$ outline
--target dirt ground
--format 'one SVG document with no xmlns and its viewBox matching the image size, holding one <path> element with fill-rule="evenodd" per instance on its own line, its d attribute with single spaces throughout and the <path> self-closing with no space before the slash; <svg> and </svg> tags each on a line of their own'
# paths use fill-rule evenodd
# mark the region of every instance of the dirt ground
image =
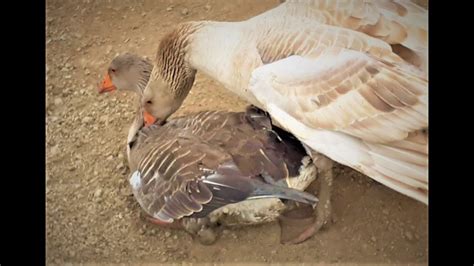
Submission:
<svg viewBox="0 0 474 266">
<path fill-rule="evenodd" d="M 279 228 L 277 223 L 227 230 L 214 246 L 203 246 L 183 232 L 165 229 L 149 224 L 139 219 L 139 206 L 134 200 L 127 183 L 128 171 L 125 153 L 126 134 L 133 118 L 135 95 L 120 93 L 98 95 L 96 88 L 105 73 L 107 65 L 115 55 L 126 51 L 152 57 L 160 39 L 170 27 L 180 22 L 192 20 L 220 20 L 233 21 L 246 19 L 277 5 L 279 0 L 240 1 L 182 0 L 140 1 L 136 0 L 122 1 L 78 1 L 48 0 L 46 14 L 47 32 L 47 135 L 46 140 L 47 162 L 46 188 L 47 214 L 47 264 L 82 263 L 227 263 L 246 262 L 265 263 L 286 262 L 355 264 L 364 263 L 428 264 L 427 206 L 393 191 L 346 167 L 337 166 L 333 196 L 335 218 L 332 223 L 310 240 L 298 245 L 280 245 L 279 240 Z M 178 115 L 201 110 L 243 110 L 245 103 L 223 89 L 218 83 L 198 74 L 194 87 Z"/>
</svg>

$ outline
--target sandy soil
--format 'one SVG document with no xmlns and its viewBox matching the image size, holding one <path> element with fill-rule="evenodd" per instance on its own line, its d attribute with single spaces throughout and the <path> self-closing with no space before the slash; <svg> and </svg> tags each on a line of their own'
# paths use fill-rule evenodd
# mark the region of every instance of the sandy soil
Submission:
<svg viewBox="0 0 474 266">
<path fill-rule="evenodd" d="M 47 159 L 47 264 L 80 263 L 121 263 L 178 262 L 201 263 L 248 262 L 377 263 L 427 264 L 427 207 L 385 187 L 346 167 L 337 166 L 333 196 L 335 218 L 330 225 L 310 240 L 300 245 L 280 245 L 279 240 L 279 228 L 277 223 L 225 231 L 221 239 L 214 246 L 202 246 L 184 232 L 165 229 L 149 224 L 139 219 L 139 206 L 134 200 L 126 180 L 129 173 L 125 156 L 126 133 L 133 117 L 135 99 L 133 94 L 98 95 L 96 89 L 111 59 L 118 53 L 128 51 L 151 57 L 155 52 L 159 39 L 172 26 L 179 22 L 204 19 L 234 21 L 249 18 L 278 4 L 279 0 L 243 1 L 180 0 L 154 1 L 97 1 L 47 0 L 47 137 L 46 141 Z M 196 82 L 179 115 L 201 110 L 217 109 L 224 110 L 243 110 L 245 103 L 226 91 L 217 83 L 199 74 Z"/>
</svg>

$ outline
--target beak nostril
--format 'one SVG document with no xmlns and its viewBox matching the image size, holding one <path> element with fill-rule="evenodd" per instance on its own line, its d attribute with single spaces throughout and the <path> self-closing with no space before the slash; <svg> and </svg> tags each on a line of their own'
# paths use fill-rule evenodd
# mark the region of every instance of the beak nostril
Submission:
<svg viewBox="0 0 474 266">
<path fill-rule="evenodd" d="M 153 101 L 149 100 L 145 102 L 148 104 L 152 104 L 152 102 Z"/>
</svg>

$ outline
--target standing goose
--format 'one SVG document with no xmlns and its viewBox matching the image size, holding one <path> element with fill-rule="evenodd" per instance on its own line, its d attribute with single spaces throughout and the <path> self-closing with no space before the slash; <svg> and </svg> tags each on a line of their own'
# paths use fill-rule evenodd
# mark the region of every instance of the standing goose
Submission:
<svg viewBox="0 0 474 266">
<path fill-rule="evenodd" d="M 249 107 L 246 112 L 225 112 L 209 111 L 170 120 L 165 123 L 147 125 L 153 121 L 145 121 L 141 107 L 129 132 L 128 147 L 128 156 L 131 173 L 130 182 L 134 196 L 151 220 L 160 224 L 178 224 L 194 235 L 199 235 L 204 243 L 212 242 L 216 239 L 209 226 L 216 223 L 227 225 L 255 224 L 276 220 L 287 208 L 280 199 L 295 201 L 315 206 L 318 199 L 312 195 L 303 191 L 316 177 L 316 169 L 299 142 L 287 133 L 271 125 L 269 117 L 262 111 L 254 107 Z M 125 54 L 116 57 L 111 63 L 101 88 L 100 92 L 128 89 L 141 94 L 153 66 L 144 59 L 132 54 Z"/>
<path fill-rule="evenodd" d="M 179 108 L 192 86 L 196 71 L 201 71 L 250 103 L 268 112 L 274 123 L 292 133 L 311 150 L 313 161 L 322 154 L 337 162 L 348 166 L 401 193 L 428 205 L 428 130 L 427 107 L 428 88 L 427 69 L 427 10 L 409 1 L 372 1 L 368 0 L 328 1 L 295 1 L 285 2 L 277 7 L 245 21 L 237 22 L 200 21 L 183 23 L 163 37 L 159 45 L 153 69 L 143 97 L 145 109 L 161 122 Z M 316 225 L 311 231 L 303 235 L 302 240 L 318 230 Z"/>
</svg>

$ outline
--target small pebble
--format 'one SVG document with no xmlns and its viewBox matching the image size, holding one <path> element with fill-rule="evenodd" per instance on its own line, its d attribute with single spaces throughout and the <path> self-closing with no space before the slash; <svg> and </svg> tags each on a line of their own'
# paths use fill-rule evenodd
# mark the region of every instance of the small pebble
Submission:
<svg viewBox="0 0 474 266">
<path fill-rule="evenodd" d="M 121 162 L 117 165 L 116 170 L 119 170 L 123 168 L 124 166 L 125 165 Z"/>
<path fill-rule="evenodd" d="M 99 197 L 102 195 L 102 189 L 98 188 L 100 189 L 97 189 L 94 193 L 94 197 L 98 198 Z"/>
<path fill-rule="evenodd" d="M 55 98 L 54 100 L 54 104 L 57 106 L 59 106 L 63 104 L 63 103 L 62 99 L 58 97 L 59 98 Z"/>
<path fill-rule="evenodd" d="M 91 122 L 92 121 L 92 117 L 88 116 L 87 116 L 83 118 L 82 121 L 83 123 L 87 124 Z"/>
<path fill-rule="evenodd" d="M 54 147 L 50 148 L 49 152 L 50 156 L 55 156 L 59 154 L 59 147 L 57 146 L 52 146 Z"/>
</svg>

